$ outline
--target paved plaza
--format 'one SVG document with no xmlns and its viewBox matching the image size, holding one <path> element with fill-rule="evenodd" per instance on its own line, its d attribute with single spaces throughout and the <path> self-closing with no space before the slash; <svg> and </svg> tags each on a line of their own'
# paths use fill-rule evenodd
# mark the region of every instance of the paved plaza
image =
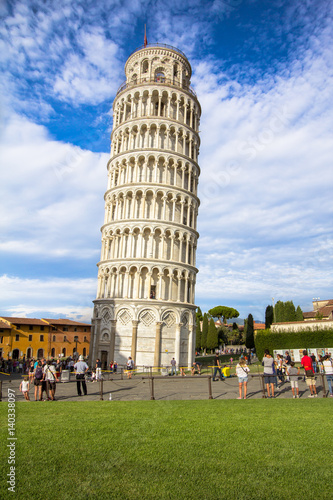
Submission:
<svg viewBox="0 0 333 500">
<path fill-rule="evenodd" d="M 213 399 L 238 399 L 238 379 L 234 375 L 222 381 L 218 380 L 214 382 L 205 375 L 185 376 L 156 376 L 152 381 L 147 375 L 135 374 L 132 379 L 127 379 L 126 374 L 118 374 L 104 374 L 103 389 L 103 400 L 109 400 L 110 393 L 113 401 L 136 401 L 151 400 L 152 396 L 157 400 L 204 400 L 210 398 L 209 387 L 211 385 L 211 394 Z M 56 401 L 96 401 L 101 400 L 101 382 L 87 382 L 87 396 L 77 396 L 75 375 L 71 373 L 69 382 L 58 382 L 56 390 Z M 2 386 L 2 401 L 7 401 L 8 388 L 15 390 L 16 401 L 24 401 L 24 397 L 19 390 L 22 374 L 14 374 L 10 377 L 1 374 Z M 263 395 L 261 377 L 257 374 L 249 375 L 247 399 L 262 399 Z M 275 399 L 292 399 L 290 383 L 286 382 L 275 390 Z M 300 377 L 299 384 L 300 398 L 307 398 L 310 394 L 305 382 Z M 317 375 L 317 385 L 318 399 L 324 396 L 322 377 Z M 34 386 L 31 386 L 29 392 L 31 401 L 34 401 Z M 325 388 L 327 392 L 327 384 L 325 379 Z"/>
</svg>

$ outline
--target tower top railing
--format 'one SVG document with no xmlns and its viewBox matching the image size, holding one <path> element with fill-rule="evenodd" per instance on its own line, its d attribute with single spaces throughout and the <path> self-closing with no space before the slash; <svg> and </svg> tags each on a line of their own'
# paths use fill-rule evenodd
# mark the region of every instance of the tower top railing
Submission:
<svg viewBox="0 0 333 500">
<path fill-rule="evenodd" d="M 121 85 L 118 89 L 116 95 L 120 94 L 124 90 L 130 88 L 137 86 L 136 85 L 152 83 L 158 84 L 164 84 L 183 89 L 187 91 L 192 94 L 196 99 L 197 97 L 196 93 L 191 86 L 182 83 L 177 79 L 172 80 L 164 77 L 160 77 L 150 78 L 147 76 L 143 76 L 145 77 L 135 79 L 135 80 L 129 82 L 125 81 Z"/>
<path fill-rule="evenodd" d="M 147 44 L 139 46 L 131 53 L 129 57 L 130 57 L 136 52 L 141 50 L 145 48 L 152 48 L 157 47 L 169 49 L 174 51 L 178 53 L 184 57 L 187 61 L 187 58 L 185 54 L 180 50 L 173 46 L 161 43 L 147 43 Z"/>
</svg>

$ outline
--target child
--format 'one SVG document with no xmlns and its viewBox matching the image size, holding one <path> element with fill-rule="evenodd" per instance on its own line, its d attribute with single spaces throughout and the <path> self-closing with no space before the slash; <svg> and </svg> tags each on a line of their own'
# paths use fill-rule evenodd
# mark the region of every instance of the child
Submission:
<svg viewBox="0 0 333 500">
<path fill-rule="evenodd" d="M 29 390 L 30 386 L 29 381 L 29 377 L 27 376 L 25 376 L 22 382 L 21 382 L 19 390 L 23 393 L 26 400 L 29 401 L 30 401 L 29 394 Z"/>
<path fill-rule="evenodd" d="M 287 368 L 287 375 L 289 375 L 293 397 L 294 398 L 299 398 L 299 397 L 298 376 L 300 372 L 300 368 L 295 368 L 295 364 L 292 360 Z M 295 387 L 296 389 L 296 396 L 295 393 Z"/>
<path fill-rule="evenodd" d="M 242 387 L 244 387 L 244 399 L 246 399 L 247 393 L 247 388 L 248 374 L 250 370 L 246 364 L 245 358 L 241 358 L 238 363 L 236 367 L 236 375 L 238 376 L 239 388 L 239 397 L 236 399 L 242 399 Z"/>
<path fill-rule="evenodd" d="M 96 374 L 94 370 L 93 370 L 91 374 L 91 382 L 94 383 L 96 379 Z"/>
</svg>

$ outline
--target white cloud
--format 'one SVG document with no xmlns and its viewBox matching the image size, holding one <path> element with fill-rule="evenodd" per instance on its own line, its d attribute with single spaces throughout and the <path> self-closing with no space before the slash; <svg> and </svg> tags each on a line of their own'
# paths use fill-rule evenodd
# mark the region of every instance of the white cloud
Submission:
<svg viewBox="0 0 333 500">
<path fill-rule="evenodd" d="M 58 278 L 30 279 L 24 279 L 17 277 L 4 275 L 0 277 L 0 302 L 2 305 L 1 316 L 23 316 L 50 317 L 65 316 L 71 319 L 90 322 L 92 315 L 92 300 L 95 298 L 97 285 L 95 279 L 62 279 Z"/>
<path fill-rule="evenodd" d="M 71 145 L 50 140 L 46 128 L 34 124 L 19 116 L 11 116 L 4 126 L 1 139 L 2 161 L 6 167 L 1 170 L 1 184 L 5 187 L 0 202 L 2 216 L 0 225 L 3 237 L 0 243 L 0 251 L 9 252 L 24 255 L 28 253 L 47 257 L 68 255 L 80 259 L 93 256 L 98 261 L 100 236 L 98 227 L 103 221 L 103 194 L 106 188 L 106 165 L 109 155 L 93 153 Z"/>
</svg>

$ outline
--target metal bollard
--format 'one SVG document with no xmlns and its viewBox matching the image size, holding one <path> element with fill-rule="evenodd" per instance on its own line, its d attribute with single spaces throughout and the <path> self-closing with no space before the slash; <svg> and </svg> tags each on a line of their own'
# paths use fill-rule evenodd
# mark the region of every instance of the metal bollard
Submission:
<svg viewBox="0 0 333 500">
<path fill-rule="evenodd" d="M 323 398 L 326 398 L 327 396 L 327 394 L 325 386 L 325 382 L 324 373 L 322 373 L 320 374 L 322 378 L 323 394 Z"/>
<path fill-rule="evenodd" d="M 100 400 L 103 400 L 103 378 L 101 378 L 100 381 Z"/>
<path fill-rule="evenodd" d="M 151 398 L 149 399 L 154 400 L 155 400 L 154 393 L 154 377 L 151 377 Z"/>
<path fill-rule="evenodd" d="M 265 389 L 264 379 L 264 375 L 262 373 L 260 376 L 262 385 L 262 389 L 263 393 L 262 398 L 266 398 Z"/>
<path fill-rule="evenodd" d="M 213 399 L 212 392 L 212 388 L 211 381 L 212 377 L 210 375 L 208 378 L 208 385 L 209 395 L 209 399 Z"/>
</svg>

